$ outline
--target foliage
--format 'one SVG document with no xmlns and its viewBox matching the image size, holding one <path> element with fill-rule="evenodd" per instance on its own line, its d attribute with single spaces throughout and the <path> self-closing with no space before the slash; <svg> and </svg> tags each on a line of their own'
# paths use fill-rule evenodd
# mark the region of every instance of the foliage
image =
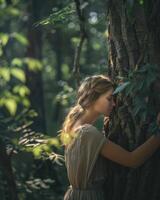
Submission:
<svg viewBox="0 0 160 200">
<path fill-rule="evenodd" d="M 8 47 L 7 44 L 12 38 L 16 39 L 18 43 L 22 45 L 22 47 L 28 45 L 28 40 L 23 34 L 15 32 L 10 34 L 6 33 L 0 33 L 1 48 L 0 55 L 2 59 L 0 69 L 0 85 L 1 89 L 0 94 L 0 107 L 5 108 L 9 111 L 10 115 L 14 116 L 16 113 L 18 106 L 30 107 L 30 103 L 28 97 L 30 93 L 30 91 L 26 84 L 25 66 L 27 65 L 29 70 L 36 71 L 41 69 L 42 68 L 42 64 L 36 59 L 30 58 L 14 58 L 9 62 L 6 57 L 6 51 L 8 51 Z"/>
<path fill-rule="evenodd" d="M 130 111 L 135 119 L 136 121 L 140 126 L 146 123 L 148 123 L 149 118 L 153 119 L 152 120 L 152 123 L 150 123 L 149 131 L 152 133 L 155 133 L 156 125 L 156 108 L 154 104 L 155 97 L 156 98 L 160 98 L 160 94 L 158 97 L 157 93 L 154 93 L 153 86 L 156 80 L 160 78 L 159 73 L 159 69 L 157 65 L 151 65 L 149 63 L 139 67 L 138 69 L 131 71 L 130 72 L 127 78 L 123 76 L 123 81 L 121 81 L 121 82 L 114 92 L 114 95 L 120 94 L 119 96 L 124 100 L 122 101 L 126 101 L 127 106 L 130 107 Z"/>
<path fill-rule="evenodd" d="M 63 7 L 62 9 L 58 10 L 56 9 L 58 8 L 54 8 L 53 11 L 53 13 L 49 15 L 50 16 L 45 19 L 44 19 L 37 23 L 37 25 L 44 25 L 51 24 L 55 25 L 61 23 L 61 25 L 67 23 L 71 20 L 73 20 L 73 16 L 76 17 L 75 12 L 76 12 L 74 3 L 70 3 L 69 5 Z"/>
<path fill-rule="evenodd" d="M 41 61 L 34 57 L 26 56 L 26 52 L 31 45 L 27 34 L 27 26 L 25 26 L 25 22 L 28 18 L 26 11 L 28 4 L 18 0 L 12 1 L 4 1 L 0 1 L 0 11 L 1 21 L 0 25 L 1 29 L 0 36 L 0 110 L 0 149 L 2 150 L 3 145 L 6 156 L 3 162 L 0 161 L 0 179 L 3 183 L 0 188 L 0 193 L 2 200 L 10 199 L 9 194 L 9 190 L 10 186 L 7 180 L 12 178 L 5 175 L 5 170 L 11 169 L 14 176 L 14 180 L 16 184 L 19 199 L 39 199 L 44 197 L 48 199 L 51 197 L 58 196 L 62 190 L 62 180 L 55 175 L 62 169 L 57 169 L 55 165 L 62 165 L 64 158 L 59 153 L 61 152 L 60 145 L 58 138 L 52 136 L 48 136 L 46 133 L 38 132 L 32 128 L 34 118 L 37 118 L 37 113 L 31 109 L 32 105 L 30 98 L 31 91 L 27 82 L 27 72 L 37 74 L 43 70 L 42 63 Z M 11 166 L 5 164 L 5 159 L 10 161 Z M 44 169 L 42 173 L 39 173 L 40 170 Z M 59 191 L 57 185 L 59 182 Z M 63 172 L 61 177 L 63 180 Z M 40 165 L 37 165 L 38 161 Z M 40 166 L 43 164 L 42 168 Z M 51 172 L 49 169 L 50 166 Z"/>
<path fill-rule="evenodd" d="M 54 154 L 52 147 L 55 146 L 53 147 L 59 148 L 60 146 L 58 139 L 59 138 L 48 137 L 41 133 L 38 133 L 32 130 L 30 127 L 33 122 L 33 118 L 38 116 L 37 115 L 34 110 L 32 110 L 24 109 L 24 110 L 13 118 L 12 117 L 4 118 L 2 115 L 0 119 L 1 129 L 1 131 L 0 136 L 2 141 L 7 144 L 7 148 L 10 152 L 9 148 L 10 148 L 15 152 L 19 152 L 24 151 L 33 152 L 35 158 L 41 158 L 41 156 L 44 158 L 50 159 L 54 161 L 58 162 L 58 158 L 62 159 L 61 158 L 58 154 Z M 12 137 L 10 137 L 10 134 L 12 134 Z"/>
<path fill-rule="evenodd" d="M 60 102 L 61 105 L 65 107 L 67 107 L 69 105 L 73 104 L 75 99 L 75 92 L 73 88 L 68 85 L 65 81 L 62 81 L 59 83 L 62 89 L 61 92 L 59 92 L 56 96 L 55 100 L 56 102 Z"/>
<path fill-rule="evenodd" d="M 30 154 L 31 152 L 34 156 L 34 159 L 39 160 L 47 161 L 51 161 L 53 163 L 58 163 L 56 164 L 61 165 L 64 160 L 63 156 L 61 156 L 57 153 L 53 153 L 55 152 L 57 148 L 61 148 L 59 143 L 58 138 L 48 137 L 41 133 L 38 133 L 32 130 L 30 127 L 33 122 L 33 118 L 37 116 L 37 114 L 32 110 L 25 109 L 22 113 L 20 113 L 13 118 L 11 117 L 5 118 L 1 115 L 0 122 L 0 140 L 5 146 L 8 156 L 12 158 L 13 162 L 15 156 L 17 160 L 19 156 L 20 155 L 28 152 Z M 19 192 L 23 191 L 27 193 L 32 193 L 37 190 L 41 190 L 39 189 L 45 190 L 49 189 L 51 184 L 55 182 L 53 179 L 45 178 L 47 179 L 35 178 L 33 176 L 28 179 L 24 179 L 18 180 L 18 188 Z M 19 167 L 15 165 L 15 169 L 13 169 L 17 172 L 17 168 Z M 24 166 L 26 162 L 24 159 L 23 164 Z M 19 177 L 17 174 L 17 178 Z"/>
</svg>

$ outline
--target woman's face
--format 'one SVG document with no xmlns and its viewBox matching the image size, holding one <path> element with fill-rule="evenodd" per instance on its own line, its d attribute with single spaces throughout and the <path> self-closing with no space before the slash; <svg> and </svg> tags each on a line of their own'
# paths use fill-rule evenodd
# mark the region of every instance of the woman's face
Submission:
<svg viewBox="0 0 160 200">
<path fill-rule="evenodd" d="M 112 111 L 112 110 L 115 105 L 115 103 L 113 99 L 113 88 L 111 89 L 105 93 L 100 96 L 96 101 L 93 106 L 93 108 L 95 111 L 101 113 L 99 114 L 104 114 L 104 116 L 109 116 Z"/>
</svg>

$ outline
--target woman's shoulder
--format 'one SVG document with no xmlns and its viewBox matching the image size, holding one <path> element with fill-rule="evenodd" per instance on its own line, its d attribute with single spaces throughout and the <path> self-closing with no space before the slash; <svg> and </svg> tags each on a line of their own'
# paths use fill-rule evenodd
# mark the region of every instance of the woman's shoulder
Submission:
<svg viewBox="0 0 160 200">
<path fill-rule="evenodd" d="M 80 126 L 76 129 L 75 129 L 74 133 L 75 135 L 75 139 L 77 140 L 81 139 L 79 140 L 83 139 L 86 140 L 87 138 L 89 139 L 90 137 L 94 138 L 98 138 L 103 136 L 102 132 L 97 129 L 97 127 L 92 124 L 91 124 L 85 123 L 87 124 L 84 124 Z"/>
<path fill-rule="evenodd" d="M 94 131 L 96 131 L 97 133 L 98 130 L 94 125 L 86 123 L 87 124 L 84 124 L 77 128 L 76 131 L 80 131 L 79 130 L 83 132 Z"/>
<path fill-rule="evenodd" d="M 99 131 L 97 127 L 92 124 L 85 124 L 80 127 L 79 128 L 76 132 L 78 132 L 80 137 L 84 137 L 82 136 L 87 137 L 94 137 L 95 135 L 95 138 L 98 134 L 98 138 L 99 137 L 103 136 L 103 134 L 100 130 Z"/>
</svg>

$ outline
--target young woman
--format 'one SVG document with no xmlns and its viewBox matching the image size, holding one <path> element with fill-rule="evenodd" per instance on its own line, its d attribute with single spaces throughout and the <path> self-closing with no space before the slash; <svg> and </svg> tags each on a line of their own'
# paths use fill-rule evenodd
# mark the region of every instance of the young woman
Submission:
<svg viewBox="0 0 160 200">
<path fill-rule="evenodd" d="M 120 164 L 124 166 L 135 168 L 141 165 L 159 148 L 160 144 L 160 137 L 156 136 L 151 136 L 145 143 L 141 145 L 132 152 L 126 150 L 120 146 L 114 143 L 107 138 L 99 131 L 97 129 L 94 124 L 98 117 L 102 114 L 108 118 L 112 110 L 115 105 L 113 98 L 113 84 L 109 78 L 105 76 L 101 75 L 95 75 L 90 77 L 85 78 L 78 90 L 77 98 L 77 102 L 75 106 L 71 109 L 64 122 L 62 130 L 62 138 L 65 134 L 65 138 L 70 139 L 70 142 L 66 145 L 65 150 L 65 159 L 70 186 L 64 197 L 64 200 L 104 200 L 103 186 L 104 182 L 107 177 L 106 171 L 107 171 L 105 159 L 109 159 Z"/>
</svg>

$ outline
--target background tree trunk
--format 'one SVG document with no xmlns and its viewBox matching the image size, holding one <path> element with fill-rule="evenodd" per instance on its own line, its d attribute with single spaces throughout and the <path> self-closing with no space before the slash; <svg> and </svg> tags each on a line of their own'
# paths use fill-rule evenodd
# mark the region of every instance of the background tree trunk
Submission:
<svg viewBox="0 0 160 200">
<path fill-rule="evenodd" d="M 109 74 L 114 79 L 116 75 L 125 76 L 128 74 L 128 69 L 133 70 L 137 67 L 139 67 L 147 63 L 160 66 L 160 22 L 159 17 L 160 1 L 143 1 L 142 3 L 139 1 L 133 1 L 111 0 L 108 5 L 108 17 L 109 25 L 108 29 L 109 53 Z M 115 200 L 156 200 L 160 198 L 160 186 L 159 182 L 160 174 L 160 153 L 158 150 L 151 158 L 140 167 L 136 169 L 130 169 L 119 165 L 108 160 L 109 169 L 108 174 L 108 181 L 106 184 L 106 199 Z M 113 120 L 112 122 L 114 129 L 110 130 L 110 136 L 106 130 L 105 133 L 110 139 L 129 150 L 133 150 L 147 139 L 146 130 L 143 130 L 135 126 L 133 120 L 129 120 L 131 117 L 127 111 L 122 112 L 117 108 L 122 105 L 118 105 L 113 113 Z M 158 80 L 153 89 L 158 93 L 160 92 L 160 83 Z M 157 112 L 158 112 L 160 100 L 159 102 L 158 96 L 156 100 Z"/>
<path fill-rule="evenodd" d="M 27 82 L 28 87 L 29 87 L 31 92 L 30 95 L 30 99 L 32 107 L 33 107 L 38 114 L 38 117 L 35 119 L 34 124 L 34 128 L 38 131 L 45 132 L 46 130 L 45 116 L 44 99 L 44 95 L 42 79 L 42 73 L 41 71 L 37 72 L 32 72 L 28 70 L 26 70 Z M 42 58 L 42 31 L 40 27 L 36 28 L 33 23 L 37 23 L 39 19 L 40 21 L 40 16 L 42 5 L 42 3 L 36 0 L 32 1 L 32 0 L 28 3 L 28 12 L 29 16 L 28 25 L 28 35 L 29 45 L 27 51 L 27 57 L 29 57 L 41 60 Z"/>
<path fill-rule="evenodd" d="M 18 200 L 18 196 L 17 191 L 15 178 L 13 172 L 11 160 L 11 158 L 8 154 L 7 156 L 6 147 L 0 139 L 0 149 L 1 153 L 0 160 L 0 165 L 2 168 L 2 170 L 4 173 L 7 184 L 7 191 L 8 189 L 7 193 L 8 199 L 13 200 Z M 4 188 L 5 190 L 6 193 L 6 188 Z M 2 198 L 3 200 L 3 195 Z"/>
</svg>

